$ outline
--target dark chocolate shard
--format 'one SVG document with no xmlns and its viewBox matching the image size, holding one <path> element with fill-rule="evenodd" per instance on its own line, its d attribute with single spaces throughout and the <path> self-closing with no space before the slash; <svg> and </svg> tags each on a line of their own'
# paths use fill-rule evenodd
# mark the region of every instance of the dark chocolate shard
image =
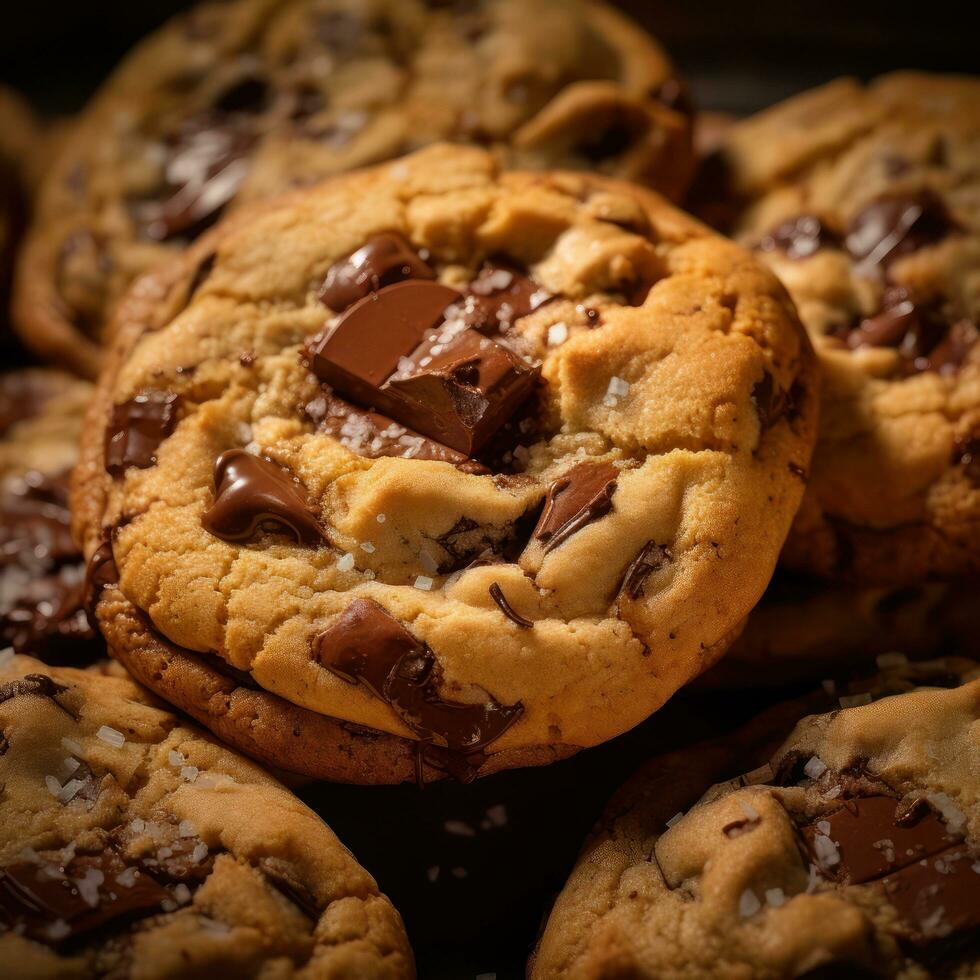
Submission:
<svg viewBox="0 0 980 980">
<path fill-rule="evenodd" d="M 503 705 L 489 695 L 480 703 L 465 703 L 445 700 L 440 693 L 441 670 L 434 653 L 375 601 L 359 598 L 353 600 L 335 624 L 313 639 L 313 656 L 320 664 L 351 683 L 363 683 L 375 696 L 389 704 L 398 716 L 420 739 L 457 753 L 472 754 L 495 741 L 516 721 L 523 711 L 523 704 Z"/>
<path fill-rule="evenodd" d="M 579 530 L 608 513 L 612 508 L 612 503 L 620 470 L 610 463 L 585 462 L 575 466 L 553 483 L 549 489 L 543 511 L 534 532 L 534 538 L 543 542 L 546 553 L 558 547 Z"/>
<path fill-rule="evenodd" d="M 533 628 L 534 622 L 522 616 L 515 611 L 504 595 L 501 588 L 496 581 L 489 586 L 489 594 L 504 615 L 520 628 L 527 629 Z"/>
<path fill-rule="evenodd" d="M 826 226 L 819 216 L 810 214 L 803 214 L 783 222 L 759 240 L 757 249 L 766 252 L 778 251 L 795 260 L 807 258 L 827 247 L 839 247 L 841 243 L 838 235 Z"/>
<path fill-rule="evenodd" d="M 853 217 L 848 227 L 845 243 L 848 252 L 865 267 L 886 266 L 894 260 L 917 250 L 937 243 L 956 230 L 957 226 L 941 198 L 931 190 L 923 190 L 916 194 L 883 197 L 871 202 Z"/>
<path fill-rule="evenodd" d="M 407 279 L 430 280 L 435 279 L 435 273 L 399 234 L 387 233 L 376 236 L 348 257 L 330 268 L 318 293 L 318 299 L 336 312 L 343 312 L 356 302 L 385 287 Z"/>
<path fill-rule="evenodd" d="M 938 853 L 958 842 L 958 838 L 950 834 L 939 816 L 930 808 L 914 822 L 909 822 L 895 798 L 884 796 L 870 796 L 843 801 L 840 807 L 801 829 L 814 863 L 826 873 L 847 884 L 860 884 L 879 879 L 900 869 Z"/>
<path fill-rule="evenodd" d="M 127 401 L 113 406 L 106 434 L 105 453 L 105 468 L 112 476 L 121 476 L 128 467 L 147 468 L 156 463 L 156 453 L 160 445 L 173 431 L 176 425 L 179 396 L 172 392 L 153 390 L 148 390 L 139 393 Z"/>
<path fill-rule="evenodd" d="M 618 593 L 625 594 L 634 601 L 642 596 L 646 579 L 654 572 L 661 568 L 673 558 L 669 548 L 657 544 L 653 541 L 648 541 L 627 568 Z"/>
<path fill-rule="evenodd" d="M 121 924 L 163 911 L 164 904 L 173 902 L 170 893 L 151 877 L 129 866 L 112 849 L 96 855 L 79 855 L 66 864 L 25 861 L 0 868 L 0 923 L 8 930 L 19 930 L 32 939 L 55 946 L 113 924 Z"/>
<path fill-rule="evenodd" d="M 314 545 L 327 540 L 302 486 L 290 472 L 275 462 L 239 449 L 224 452 L 214 464 L 215 500 L 202 516 L 202 526 L 210 533 L 224 540 L 236 543 L 251 540 L 261 528 L 271 525 L 277 530 L 285 530 L 293 535 L 298 543 Z"/>
</svg>

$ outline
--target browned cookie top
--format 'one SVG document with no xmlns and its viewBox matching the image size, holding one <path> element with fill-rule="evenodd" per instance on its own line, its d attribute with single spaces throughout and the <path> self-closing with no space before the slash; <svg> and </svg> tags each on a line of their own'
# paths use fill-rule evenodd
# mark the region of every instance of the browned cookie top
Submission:
<svg viewBox="0 0 980 980">
<path fill-rule="evenodd" d="M 803 719 L 775 753 L 764 744 L 792 721 L 794 706 L 776 710 L 733 736 L 651 761 L 614 798 L 555 905 L 529 973 L 532 978 L 682 978 L 889 977 L 893 978 L 974 977 L 980 967 L 975 940 L 980 924 L 980 742 L 980 681 L 976 662 L 953 660 L 888 670 L 862 693 L 841 697 L 841 709 Z M 751 773 L 711 787 L 734 763 L 755 764 L 767 760 Z"/>
<path fill-rule="evenodd" d="M 448 139 L 493 147 L 503 158 L 523 166 L 578 166 L 638 179 L 675 195 L 683 189 L 690 165 L 688 116 L 676 108 L 680 87 L 660 46 L 622 16 L 595 0 L 468 0 L 462 4 L 411 0 L 239 0 L 199 5 L 143 42 L 115 73 L 67 137 L 43 188 L 38 214 L 19 276 L 17 319 L 29 344 L 84 373 L 94 374 L 108 314 L 133 278 L 201 233 L 228 207 Z"/>
<path fill-rule="evenodd" d="M 925 577 L 955 575 L 980 570 L 980 203 L 980 81 L 964 77 L 897 74 L 866 85 L 842 79 L 734 125 L 720 154 L 743 206 L 733 231 L 742 242 L 756 248 L 787 284 L 822 358 L 825 376 L 821 430 L 808 492 L 784 558 L 794 567 L 873 584 L 913 583 Z"/>
<path fill-rule="evenodd" d="M 159 635 L 245 675 L 250 683 L 312 711 L 462 754 L 595 744 L 633 726 L 718 656 L 764 587 L 799 499 L 815 424 L 814 358 L 784 292 L 759 262 L 643 190 L 596 176 L 499 172 L 489 153 L 442 145 L 380 168 L 313 187 L 215 230 L 179 263 L 140 284 L 122 311 L 121 335 L 94 409 L 75 502 L 88 553 L 112 547 L 121 592 Z"/>
</svg>

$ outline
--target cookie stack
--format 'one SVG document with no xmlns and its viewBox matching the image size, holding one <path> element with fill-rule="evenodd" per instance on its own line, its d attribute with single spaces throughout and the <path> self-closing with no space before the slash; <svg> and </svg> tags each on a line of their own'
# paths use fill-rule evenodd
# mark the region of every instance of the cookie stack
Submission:
<svg viewBox="0 0 980 980">
<path fill-rule="evenodd" d="M 549 915 L 545 885 L 535 914 L 547 922 L 527 967 L 531 977 L 964 976 L 979 968 L 980 812 L 975 578 L 980 564 L 980 211 L 980 81 L 901 75 L 863 86 L 845 80 L 712 132 L 713 152 L 695 165 L 696 115 L 669 57 L 641 29 L 598 1 L 492 0 L 464 3 L 235 0 L 193 8 L 142 43 L 50 147 L 17 258 L 10 318 L 24 344 L 49 365 L 10 372 L 0 380 L 0 814 L 0 950 L 16 976 L 180 977 L 225 967 L 235 976 L 413 977 L 416 966 L 399 913 L 319 817 L 351 823 L 344 796 L 311 792 L 312 784 L 444 784 L 447 795 L 428 794 L 433 821 L 486 777 L 519 794 L 505 771 L 539 767 L 541 784 L 587 757 L 623 758 L 625 732 L 644 767 L 614 799 Z M 675 694 L 692 734 L 670 755 L 658 712 Z M 577 807 L 595 815 L 604 789 L 585 783 Z M 386 863 L 369 845 L 362 857 L 386 887 Z M 425 902 L 401 909 L 410 922 L 426 921 Z"/>
</svg>

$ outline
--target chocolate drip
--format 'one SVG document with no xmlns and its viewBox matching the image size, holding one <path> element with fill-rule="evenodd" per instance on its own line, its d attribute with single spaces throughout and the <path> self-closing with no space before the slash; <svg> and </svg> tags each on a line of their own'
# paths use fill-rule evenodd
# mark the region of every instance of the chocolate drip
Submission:
<svg viewBox="0 0 980 980">
<path fill-rule="evenodd" d="M 159 912 L 171 898 L 169 892 L 150 877 L 131 870 L 114 851 L 108 850 L 98 855 L 80 855 L 61 867 L 26 861 L 0 868 L 0 921 L 9 930 L 20 929 L 32 939 L 55 946 L 113 923 L 122 923 Z M 78 887 L 81 881 L 89 881 L 87 889 Z M 120 884 L 119 875 L 132 884 Z"/>
<path fill-rule="evenodd" d="M 612 501 L 620 471 L 610 463 L 585 462 L 575 466 L 553 483 L 549 489 L 543 511 L 534 532 L 534 537 L 544 543 L 545 554 L 555 549 L 583 527 L 607 514 L 612 508 Z"/>
<path fill-rule="evenodd" d="M 160 445 L 173 431 L 176 425 L 179 396 L 172 392 L 148 390 L 139 393 L 127 401 L 113 406 L 106 434 L 105 455 L 105 469 L 113 476 L 121 476 L 128 467 L 147 468 L 156 463 L 156 452 Z"/>
<path fill-rule="evenodd" d="M 377 236 L 344 260 L 330 267 L 318 294 L 318 300 L 337 312 L 343 312 L 357 301 L 382 288 L 407 279 L 430 280 L 435 278 L 435 273 L 401 236 L 393 232 Z"/>
<path fill-rule="evenodd" d="M 845 245 L 849 253 L 865 267 L 886 266 L 896 259 L 922 248 L 939 242 L 958 228 L 941 198 L 930 190 L 922 190 L 917 194 L 905 196 L 886 196 L 873 201 L 854 216 L 848 226 Z"/>
<path fill-rule="evenodd" d="M 839 247 L 841 243 L 840 237 L 825 225 L 821 218 L 815 215 L 803 214 L 782 223 L 767 234 L 759 241 L 757 248 L 764 252 L 782 251 L 788 258 L 796 260 L 811 257 L 824 247 Z"/>
<path fill-rule="evenodd" d="M 503 705 L 488 695 L 482 703 L 467 703 L 445 700 L 439 692 L 442 672 L 432 651 L 375 601 L 359 598 L 353 600 L 334 625 L 313 640 L 313 654 L 317 662 L 351 683 L 364 683 L 375 696 L 389 704 L 401 720 L 424 742 L 431 742 L 454 753 L 472 754 L 495 741 L 514 723 L 523 711 L 523 704 Z"/>
<path fill-rule="evenodd" d="M 504 615 L 520 628 L 529 629 L 533 628 L 534 622 L 525 618 L 516 612 L 507 600 L 503 593 L 501 588 L 498 583 L 494 582 L 489 586 L 489 594 Z"/>
<path fill-rule="evenodd" d="M 642 597 L 646 580 L 651 574 L 661 568 L 673 558 L 669 548 L 648 541 L 627 568 L 618 592 L 625 593 L 630 599 L 635 600 Z"/>
<path fill-rule="evenodd" d="M 211 534 L 230 542 L 248 541 L 256 535 L 261 527 L 271 524 L 280 530 L 285 529 L 293 534 L 299 544 L 317 545 L 326 538 L 311 507 L 302 484 L 285 469 L 271 460 L 236 449 L 225 452 L 216 461 L 214 474 L 215 500 L 202 517 L 202 526 Z"/>
</svg>

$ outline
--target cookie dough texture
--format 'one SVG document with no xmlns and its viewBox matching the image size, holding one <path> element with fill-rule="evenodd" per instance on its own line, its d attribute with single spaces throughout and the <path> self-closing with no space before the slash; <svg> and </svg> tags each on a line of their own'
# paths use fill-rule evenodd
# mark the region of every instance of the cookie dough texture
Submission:
<svg viewBox="0 0 980 980">
<path fill-rule="evenodd" d="M 676 85 L 671 64 L 656 42 L 616 11 L 593 0 L 495 0 L 458 4 L 425 3 L 420 0 L 239 0 L 201 5 L 152 35 L 130 55 L 91 103 L 62 145 L 44 185 L 18 277 L 16 321 L 26 340 L 44 355 L 94 377 L 109 313 L 131 281 L 200 233 L 224 208 L 392 158 L 442 139 L 491 146 L 501 159 L 522 167 L 582 167 L 648 183 L 676 197 L 682 192 L 692 165 L 689 115 L 666 106 Z"/>
<path fill-rule="evenodd" d="M 790 567 L 873 585 L 912 584 L 924 578 L 975 573 L 980 565 L 980 344 L 980 81 L 973 78 L 905 73 L 885 76 L 865 86 L 848 79 L 837 80 L 734 125 L 713 164 L 724 171 L 730 197 L 741 204 L 732 232 L 742 243 L 757 248 L 788 287 L 819 352 L 824 370 L 821 429 L 806 496 L 783 559 Z M 789 233 L 788 224 L 803 216 L 817 236 Z M 897 202 L 898 216 L 887 214 L 888 202 Z"/>
<path fill-rule="evenodd" d="M 320 819 L 267 774 L 180 720 L 129 679 L 100 672 L 49 668 L 28 657 L 18 657 L 0 668 L 0 725 L 3 735 L 0 853 L 0 953 L 8 975 L 22 977 L 184 977 L 220 969 L 236 976 L 413 978 L 413 960 L 399 915 L 371 878 Z M 17 897 L 34 888 L 44 895 L 63 887 L 51 906 L 65 917 L 26 914 Z"/>
<path fill-rule="evenodd" d="M 180 677 L 141 674 L 139 649 L 152 639 L 157 658 L 176 645 L 306 712 L 406 739 L 413 736 L 384 701 L 324 669 L 311 654 L 313 640 L 335 623 L 355 598 L 374 600 L 432 649 L 442 672 L 442 692 L 453 701 L 523 705 L 521 717 L 492 745 L 481 772 L 548 758 L 603 741 L 637 724 L 720 655 L 766 585 L 799 497 L 815 428 L 815 362 L 805 336 L 777 280 L 749 255 L 639 188 L 591 175 L 500 173 L 488 153 L 443 145 L 386 166 L 309 189 L 217 230 L 165 270 L 140 282 L 120 312 L 119 337 L 92 408 L 73 498 L 78 534 L 90 556 L 109 533 L 120 587 L 108 590 L 99 616 L 111 646 L 145 681 L 183 705 Z M 395 231 L 426 254 L 443 282 L 467 283 L 488 256 L 507 254 L 552 299 L 515 322 L 503 341 L 541 367 L 543 382 L 528 444 L 515 447 L 510 471 L 479 475 L 433 460 L 358 455 L 314 422 L 305 408 L 325 392 L 304 358 L 304 346 L 332 316 L 316 297 L 327 270 L 381 231 Z M 234 544 L 206 532 L 201 517 L 214 501 L 214 462 L 224 451 L 243 448 L 276 461 L 297 478 L 328 541 L 314 547 L 278 530 Z M 173 432 L 155 450 L 156 463 L 110 476 L 105 469 L 105 432 L 114 407 L 149 389 L 180 396 Z M 550 488 L 576 465 L 610 468 L 616 483 L 607 514 L 597 513 L 551 551 L 529 532 Z M 336 758 L 309 739 L 294 739 L 283 767 L 377 781 L 394 754 L 365 738 Z M 624 590 L 628 570 L 649 545 L 657 559 Z M 530 629 L 509 620 L 489 592 L 494 583 Z M 227 723 L 196 694 L 194 713 L 208 723 Z M 358 777 L 358 759 L 378 770 Z"/>
<path fill-rule="evenodd" d="M 651 761 L 614 797 L 554 907 L 529 971 L 530 978 L 774 978 L 824 976 L 919 978 L 976 976 L 980 963 L 969 940 L 980 890 L 976 840 L 980 831 L 980 789 L 977 778 L 980 683 L 975 662 L 952 660 L 890 673 L 873 684 L 865 700 L 891 690 L 901 692 L 862 705 L 803 718 L 780 748 L 766 747 L 766 738 L 792 727 L 793 705 L 774 710 L 751 726 L 726 738 Z M 734 765 L 762 764 L 750 774 L 719 783 Z M 911 807 L 903 826 L 892 818 Z"/>
</svg>

